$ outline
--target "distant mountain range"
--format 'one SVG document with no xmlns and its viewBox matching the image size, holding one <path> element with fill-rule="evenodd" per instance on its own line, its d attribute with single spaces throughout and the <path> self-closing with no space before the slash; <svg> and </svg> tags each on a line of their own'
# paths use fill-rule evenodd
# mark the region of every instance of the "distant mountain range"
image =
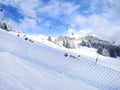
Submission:
<svg viewBox="0 0 120 90">
<path fill-rule="evenodd" d="M 93 48 L 97 49 L 97 53 L 105 56 L 108 56 L 116 58 L 118 56 L 120 56 L 120 45 L 115 45 L 115 42 L 112 42 L 111 44 L 111 42 L 100 39 L 94 36 L 91 36 L 87 35 L 89 36 L 85 36 L 78 39 L 74 38 L 70 38 L 69 36 L 61 36 L 57 38 L 54 42 L 56 44 L 60 46 L 65 46 L 63 47 L 72 49 L 76 48 L 80 48 L 80 46 L 85 46 L 86 47 Z"/>
</svg>

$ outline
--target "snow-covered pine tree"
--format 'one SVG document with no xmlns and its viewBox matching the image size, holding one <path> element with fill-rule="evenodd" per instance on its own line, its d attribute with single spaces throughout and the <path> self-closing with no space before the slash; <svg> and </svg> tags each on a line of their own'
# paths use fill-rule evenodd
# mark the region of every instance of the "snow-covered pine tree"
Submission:
<svg viewBox="0 0 120 90">
<path fill-rule="evenodd" d="M 51 36 L 48 36 L 48 41 L 50 41 L 51 43 L 52 39 Z"/>
</svg>

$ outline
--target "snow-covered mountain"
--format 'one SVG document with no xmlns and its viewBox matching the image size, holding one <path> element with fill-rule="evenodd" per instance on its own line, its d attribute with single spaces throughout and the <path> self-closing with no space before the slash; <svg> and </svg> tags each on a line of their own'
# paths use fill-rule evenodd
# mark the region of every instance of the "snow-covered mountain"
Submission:
<svg viewBox="0 0 120 90">
<path fill-rule="evenodd" d="M 79 37 L 76 38 L 75 36 L 74 38 L 69 36 L 61 36 L 55 40 L 55 44 L 59 45 L 60 46 L 65 46 L 63 47 L 72 49 L 79 48 L 82 46 L 89 47 L 89 48 L 93 48 L 97 49 L 96 53 L 106 56 L 108 56 L 116 58 L 117 56 L 120 57 L 120 45 L 116 45 L 116 43 L 114 42 L 111 43 L 111 42 L 97 38 L 97 37 L 90 35 L 88 35 L 86 36 L 77 38 Z"/>
<path fill-rule="evenodd" d="M 120 88 L 120 62 L 120 58 L 115 58 L 105 57 L 100 55 L 98 56 L 96 52 L 96 49 L 84 47 L 81 46 L 80 49 L 69 49 L 62 47 L 60 47 L 52 42 L 50 42 L 47 40 L 36 41 L 29 37 L 29 35 L 24 35 L 23 33 L 9 32 L 5 31 L 2 29 L 0 29 L 0 43 L 1 41 L 0 48 L 0 89 L 5 90 L 36 90 L 91 90 L 99 90 L 97 89 L 106 90 L 119 90 Z"/>
<path fill-rule="evenodd" d="M 0 30 L 0 43 L 1 41 L 0 48 L 0 90 L 77 90 L 81 89 L 84 90 L 88 90 L 89 88 L 92 90 L 98 90 L 98 89 L 83 82 L 79 81 L 72 80 L 71 78 L 67 77 L 63 74 L 56 71 L 53 69 L 59 69 L 59 65 L 60 65 L 64 66 L 62 62 L 60 62 L 66 60 L 65 59 L 64 55 L 64 51 L 55 51 L 58 49 L 54 49 L 43 43 L 39 43 L 36 41 L 32 42 L 28 40 L 30 40 L 30 38 L 25 40 L 24 34 L 22 37 L 22 33 L 18 38 L 17 33 L 11 32 L 7 32 L 1 29 Z M 50 67 L 54 65 L 55 65 L 54 68 Z M 61 60 L 58 63 L 57 60 Z M 56 63 L 55 60 L 55 58 L 56 59 Z"/>
<path fill-rule="evenodd" d="M 97 53 L 98 53 L 105 56 L 115 57 L 120 56 L 120 45 L 116 46 L 118 45 L 115 45 L 115 42 L 111 43 L 108 41 L 103 40 L 93 36 L 85 36 L 87 37 L 83 37 L 81 40 L 83 41 L 79 43 L 81 44 L 79 45 L 86 46 L 92 48 L 96 48 L 97 49 Z"/>
<path fill-rule="evenodd" d="M 12 27 L 10 23 L 11 22 L 4 21 L 0 21 L 0 28 L 7 31 L 12 31 Z"/>
</svg>

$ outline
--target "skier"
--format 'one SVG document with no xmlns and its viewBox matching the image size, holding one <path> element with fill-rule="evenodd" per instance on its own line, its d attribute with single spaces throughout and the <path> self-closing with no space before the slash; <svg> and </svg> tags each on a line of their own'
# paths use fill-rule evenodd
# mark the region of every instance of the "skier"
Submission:
<svg viewBox="0 0 120 90">
<path fill-rule="evenodd" d="M 28 37 L 25 35 L 23 36 L 25 40 L 28 40 Z"/>
<path fill-rule="evenodd" d="M 78 54 L 77 59 L 79 59 L 80 55 L 79 56 Z"/>
<path fill-rule="evenodd" d="M 18 32 L 17 37 L 20 37 L 20 32 Z"/>
<path fill-rule="evenodd" d="M 28 37 L 25 37 L 25 40 L 28 40 Z"/>
<path fill-rule="evenodd" d="M 67 57 L 68 55 L 68 53 L 65 53 L 64 56 Z"/>
<path fill-rule="evenodd" d="M 17 32 L 17 34 L 18 32 L 17 37 L 20 37 L 21 31 L 22 30 L 18 30 Z"/>
</svg>

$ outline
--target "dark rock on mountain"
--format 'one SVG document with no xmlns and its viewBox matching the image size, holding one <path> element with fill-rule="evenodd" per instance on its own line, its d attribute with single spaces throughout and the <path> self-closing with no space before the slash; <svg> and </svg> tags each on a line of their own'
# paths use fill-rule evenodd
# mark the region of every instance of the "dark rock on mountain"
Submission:
<svg viewBox="0 0 120 90">
<path fill-rule="evenodd" d="M 115 50 L 118 57 L 119 55 L 120 57 L 120 46 L 116 46 Z"/>
<path fill-rule="evenodd" d="M 97 53 L 102 54 L 103 48 L 104 47 L 99 46 L 97 50 Z"/>
<path fill-rule="evenodd" d="M 84 46 L 91 47 L 91 46 L 90 42 L 82 40 L 80 44 L 82 46 Z"/>
<path fill-rule="evenodd" d="M 101 47 L 106 48 L 108 46 L 110 46 L 110 43 L 107 41 L 102 40 L 92 36 L 87 36 L 82 38 L 82 42 L 79 44 L 82 45 L 83 44 L 88 47 L 92 47 L 97 49 L 99 46 L 103 46 Z"/>
<path fill-rule="evenodd" d="M 117 57 L 115 49 L 117 47 L 113 46 L 109 48 L 108 48 L 110 56 L 111 57 L 117 58 L 115 57 Z"/>
</svg>

